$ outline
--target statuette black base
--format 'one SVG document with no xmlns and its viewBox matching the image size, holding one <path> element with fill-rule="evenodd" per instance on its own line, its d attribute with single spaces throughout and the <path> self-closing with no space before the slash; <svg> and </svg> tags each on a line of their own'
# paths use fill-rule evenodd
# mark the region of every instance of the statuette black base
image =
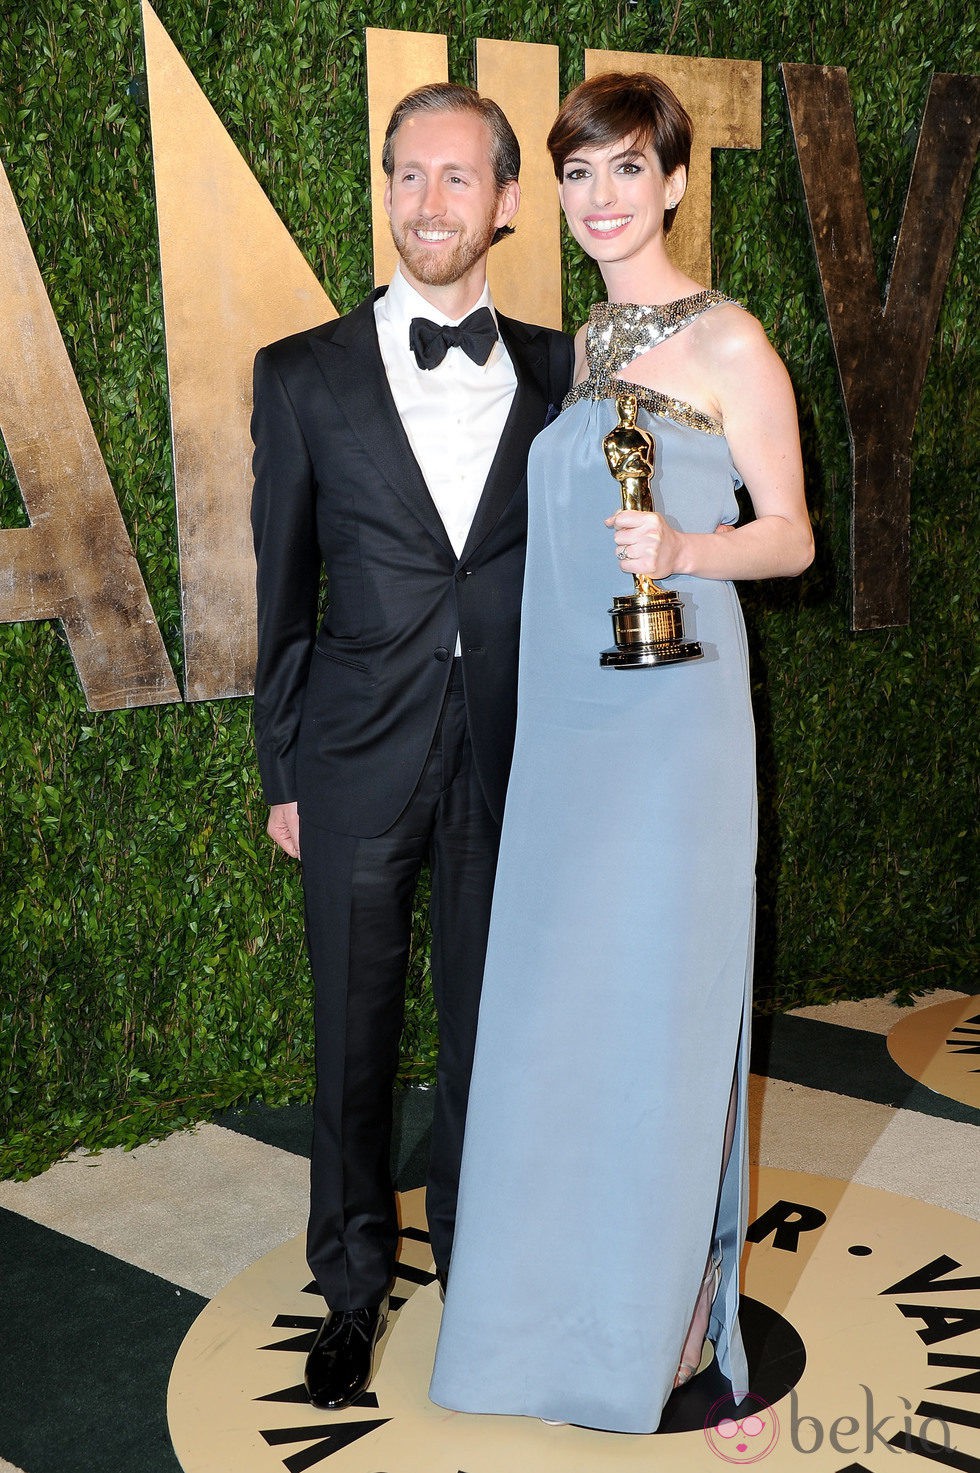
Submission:
<svg viewBox="0 0 980 1473">
<path fill-rule="evenodd" d="M 704 653 L 699 642 L 685 642 L 675 645 L 636 646 L 623 649 L 614 647 L 600 653 L 599 662 L 602 667 L 618 669 L 640 669 L 660 665 L 685 662 L 702 658 Z"/>
</svg>

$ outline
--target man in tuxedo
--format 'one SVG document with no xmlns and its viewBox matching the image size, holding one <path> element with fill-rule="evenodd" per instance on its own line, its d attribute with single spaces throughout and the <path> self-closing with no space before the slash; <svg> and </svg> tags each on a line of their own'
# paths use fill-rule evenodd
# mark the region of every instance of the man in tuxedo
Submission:
<svg viewBox="0 0 980 1473">
<path fill-rule="evenodd" d="M 500 825 L 515 724 L 517 654 L 526 529 L 526 462 L 529 444 L 571 385 L 572 345 L 560 333 L 511 321 L 494 311 L 486 282 L 486 256 L 519 207 L 519 145 L 501 109 L 469 88 L 437 83 L 408 95 L 391 116 L 384 147 L 385 205 L 401 261 L 389 288 L 375 293 L 346 317 L 261 349 L 255 362 L 253 526 L 256 550 L 259 636 L 254 709 L 258 753 L 272 838 L 303 866 L 307 944 L 315 983 L 316 1089 L 307 1258 L 330 1310 L 307 1360 L 305 1385 L 315 1406 L 348 1406 L 369 1384 L 375 1345 L 384 1327 L 398 1233 L 388 1157 L 414 891 L 423 862 L 431 872 L 432 976 L 441 1037 L 426 1209 L 437 1272 L 443 1281 L 449 1267 L 462 1139 Z M 329 599 L 321 624 L 318 614 L 322 573 Z"/>
</svg>

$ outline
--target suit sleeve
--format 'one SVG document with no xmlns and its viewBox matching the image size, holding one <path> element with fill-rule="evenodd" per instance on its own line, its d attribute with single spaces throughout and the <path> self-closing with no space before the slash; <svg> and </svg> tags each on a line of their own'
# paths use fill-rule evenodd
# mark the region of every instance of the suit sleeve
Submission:
<svg viewBox="0 0 980 1473">
<path fill-rule="evenodd" d="M 564 333 L 554 332 L 551 337 L 550 370 L 551 375 L 550 392 L 550 402 L 560 409 L 564 398 L 571 387 L 574 374 L 574 341 Z"/>
<path fill-rule="evenodd" d="M 316 635 L 321 567 L 316 524 L 316 483 L 306 442 L 285 384 L 268 349 L 261 350 L 255 359 L 252 428 L 254 485 L 251 515 L 257 570 L 258 642 L 254 705 L 256 747 L 264 794 L 269 804 L 295 801 L 295 752 L 311 655 Z"/>
</svg>

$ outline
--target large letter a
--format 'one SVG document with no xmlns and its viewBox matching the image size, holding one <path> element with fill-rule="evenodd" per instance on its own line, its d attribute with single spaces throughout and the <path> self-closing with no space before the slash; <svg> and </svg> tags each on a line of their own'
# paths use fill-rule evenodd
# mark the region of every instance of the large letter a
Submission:
<svg viewBox="0 0 980 1473">
<path fill-rule="evenodd" d="M 164 296 L 182 587 L 187 699 L 198 700 L 250 693 L 255 661 L 254 568 L 249 522 L 251 367 L 256 349 L 270 341 L 335 317 L 336 311 L 146 0 L 143 7 Z"/>
</svg>

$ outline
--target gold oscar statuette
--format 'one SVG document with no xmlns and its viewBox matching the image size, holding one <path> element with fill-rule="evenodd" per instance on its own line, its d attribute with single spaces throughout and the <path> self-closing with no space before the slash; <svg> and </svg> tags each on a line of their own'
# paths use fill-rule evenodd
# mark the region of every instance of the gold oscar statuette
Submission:
<svg viewBox="0 0 980 1473">
<path fill-rule="evenodd" d="M 662 589 L 649 575 L 634 575 L 633 595 L 614 596 L 612 615 L 615 646 L 600 653 L 600 666 L 616 669 L 638 669 L 699 659 L 704 655 L 700 643 L 683 640 L 682 602 L 675 592 Z M 637 401 L 635 395 L 626 393 L 616 399 L 620 423 L 603 439 L 603 449 L 610 472 L 620 484 L 623 510 L 653 511 L 650 486 L 655 464 L 654 436 L 636 425 Z"/>
</svg>

